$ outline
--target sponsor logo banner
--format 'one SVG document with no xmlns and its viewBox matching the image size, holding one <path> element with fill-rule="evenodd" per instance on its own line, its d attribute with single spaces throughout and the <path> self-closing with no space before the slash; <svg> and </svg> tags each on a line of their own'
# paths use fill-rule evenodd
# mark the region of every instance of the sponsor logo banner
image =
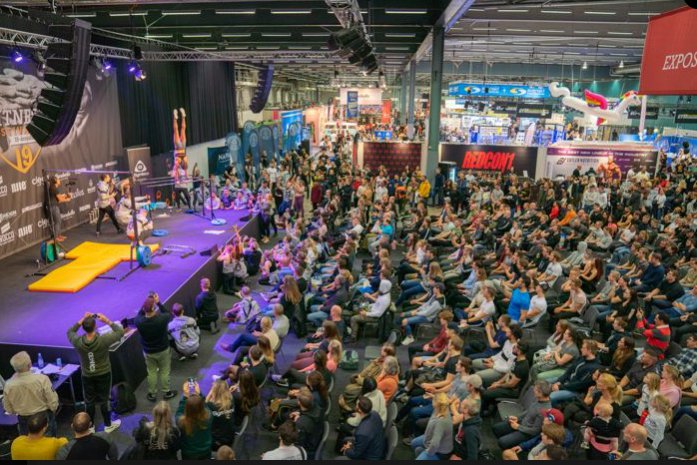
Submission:
<svg viewBox="0 0 697 465">
<path fill-rule="evenodd" d="M 340 91 L 340 101 L 342 105 L 347 105 L 349 92 L 357 92 L 357 102 L 359 106 L 382 106 L 382 90 L 378 88 L 342 88 Z"/>
<path fill-rule="evenodd" d="M 454 162 L 459 169 L 477 171 L 494 171 L 506 173 L 511 171 L 522 176 L 526 171 L 528 176 L 534 178 L 536 173 L 537 147 L 504 146 L 490 145 L 450 144 L 440 144 L 440 162 Z"/>
<path fill-rule="evenodd" d="M 592 167 L 596 171 L 600 164 L 607 163 L 609 156 L 613 156 L 614 161 L 624 175 L 632 166 L 636 170 L 646 166 L 648 172 L 652 173 L 655 168 L 657 157 L 657 152 L 650 148 L 643 150 L 613 150 L 578 147 L 548 147 L 545 176 L 551 178 L 571 175 L 580 164 L 582 174 Z"/>
<path fill-rule="evenodd" d="M 657 120 L 659 113 L 659 107 L 655 106 L 647 107 L 646 114 L 646 120 Z M 631 119 L 640 119 L 641 115 L 641 107 L 630 107 L 628 110 L 628 117 Z"/>
<path fill-rule="evenodd" d="M 358 91 L 347 91 L 347 100 L 346 119 L 354 119 L 358 118 L 359 111 L 358 108 Z"/>
<path fill-rule="evenodd" d="M 694 29 L 697 22 L 697 9 L 685 7 L 661 15 L 652 17 L 649 21 L 647 30 L 641 67 L 639 93 L 646 95 L 688 95 L 697 93 L 697 41 L 695 37 Z"/>
<path fill-rule="evenodd" d="M 551 117 L 553 109 L 552 105 L 547 105 L 525 104 L 518 105 L 517 116 L 521 118 L 542 118 L 542 119 Z"/>
<path fill-rule="evenodd" d="M 692 124 L 697 123 L 697 109 L 679 109 L 681 110 L 676 110 L 675 121 L 676 124 Z"/>
<path fill-rule="evenodd" d="M 518 85 L 496 84 L 451 83 L 449 86 L 449 96 L 454 96 L 458 97 L 467 96 L 496 97 L 508 97 L 528 99 L 542 99 L 551 98 L 549 90 L 546 86 L 532 86 Z"/>
<path fill-rule="evenodd" d="M 136 181 L 140 180 L 150 178 L 152 174 L 152 169 L 150 153 L 150 147 L 132 147 L 126 149 L 127 157 L 129 164 L 130 171 L 131 171 Z"/>
</svg>

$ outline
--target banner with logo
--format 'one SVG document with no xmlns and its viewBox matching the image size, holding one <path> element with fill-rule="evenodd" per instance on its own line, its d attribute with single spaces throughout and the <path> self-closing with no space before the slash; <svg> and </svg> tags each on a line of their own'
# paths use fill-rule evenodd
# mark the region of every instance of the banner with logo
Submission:
<svg viewBox="0 0 697 465">
<path fill-rule="evenodd" d="M 490 107 L 491 111 L 497 113 L 503 113 L 514 116 L 518 113 L 518 102 L 493 101 Z"/>
<path fill-rule="evenodd" d="M 675 119 L 675 124 L 693 124 L 697 123 L 697 109 L 680 109 L 676 110 Z"/>
<path fill-rule="evenodd" d="M 358 104 L 358 91 L 347 91 L 347 102 L 346 115 L 346 119 L 356 119 L 359 113 Z"/>
<path fill-rule="evenodd" d="M 639 93 L 645 95 L 692 95 L 697 94 L 697 40 L 695 40 L 695 26 L 697 22 L 697 9 L 685 7 L 661 15 L 652 17 L 649 21 L 644 46 L 641 68 Z"/>
<path fill-rule="evenodd" d="M 274 158 L 274 149 L 273 134 L 272 130 L 270 126 L 264 125 L 259 128 L 258 130 L 260 141 L 260 149 L 262 154 L 266 153 L 267 160 L 270 161 Z"/>
<path fill-rule="evenodd" d="M 347 106 L 349 93 L 356 92 L 357 94 L 357 102 L 359 106 L 378 106 L 382 105 L 382 89 L 378 88 L 340 88 L 340 103 Z"/>
<path fill-rule="evenodd" d="M 219 147 L 210 147 L 207 149 L 208 159 L 208 169 L 209 175 L 223 176 L 225 169 L 230 165 L 232 161 L 230 152 L 227 146 L 223 146 Z"/>
<path fill-rule="evenodd" d="M 440 145 L 440 162 L 454 162 L 459 169 L 477 171 L 495 171 L 505 173 L 513 172 L 520 175 L 526 174 L 532 178 L 536 177 L 537 147 L 508 146 L 492 145 L 480 145 L 445 143 Z"/>
<path fill-rule="evenodd" d="M 623 174 L 633 167 L 636 171 L 645 166 L 650 174 L 654 172 L 657 160 L 657 152 L 650 146 L 644 148 L 625 146 L 611 149 L 587 147 L 548 147 L 545 168 L 545 177 L 552 178 L 559 176 L 570 176 L 574 170 L 580 166 L 580 172 L 585 173 L 591 166 L 595 171 L 600 164 L 607 163 L 609 157 L 613 155 L 613 159 Z"/>
<path fill-rule="evenodd" d="M 545 119 L 551 117 L 553 109 L 553 105 L 549 105 L 531 104 L 523 103 L 518 106 L 517 113 L 517 117 L 524 118 L 538 118 Z"/>
<path fill-rule="evenodd" d="M 384 100 L 382 106 L 382 116 L 381 120 L 382 124 L 390 124 L 392 121 L 392 100 L 388 99 L 389 100 Z"/>
<path fill-rule="evenodd" d="M 33 114 L 32 107 L 44 85 L 43 79 L 37 76 L 35 64 L 26 58 L 22 63 L 15 63 L 5 58 L 0 58 L 0 259 L 49 237 L 48 223 L 45 218 L 43 206 L 44 193 L 42 169 L 87 170 L 116 170 L 123 155 L 116 78 L 96 80 L 94 67 L 89 69 L 79 112 L 69 135 L 60 145 L 40 148 L 26 130 Z M 96 175 L 70 175 L 58 172 L 64 192 L 71 192 L 72 200 L 61 205 L 64 230 L 87 221 L 96 219 Z M 10 56 L 10 51 L 0 48 L 2 57 Z"/>
<path fill-rule="evenodd" d="M 152 168 L 150 148 L 147 146 L 139 146 L 137 147 L 130 147 L 125 149 L 126 155 L 128 161 L 129 171 L 131 171 L 136 181 L 147 179 L 152 177 Z"/>
<path fill-rule="evenodd" d="M 542 86 L 509 85 L 505 84 L 483 84 L 465 83 L 460 82 L 449 84 L 449 96 L 460 97 L 473 95 L 483 97 L 508 97 L 530 99 L 542 99 L 551 98 L 548 87 Z"/>
<path fill-rule="evenodd" d="M 420 169 L 422 145 L 421 143 L 383 142 L 365 142 L 363 145 L 363 167 L 374 172 L 378 170 L 381 165 L 385 167 L 390 175 L 401 174 L 408 165 L 412 170 Z"/>
<path fill-rule="evenodd" d="M 651 106 L 647 107 L 646 114 L 646 120 L 657 120 L 659 113 L 659 106 Z M 641 107 L 628 107 L 628 119 L 640 119 L 641 115 Z"/>
<path fill-rule="evenodd" d="M 226 146 L 231 159 L 231 163 L 235 164 L 237 176 L 241 179 L 243 176 L 239 173 L 244 173 L 244 154 L 242 151 L 242 142 L 240 137 L 237 133 L 231 132 L 226 137 Z"/>
</svg>

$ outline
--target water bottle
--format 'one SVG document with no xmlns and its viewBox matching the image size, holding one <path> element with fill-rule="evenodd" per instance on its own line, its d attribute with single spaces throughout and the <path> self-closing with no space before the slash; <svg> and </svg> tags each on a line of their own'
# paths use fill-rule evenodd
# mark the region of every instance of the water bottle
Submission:
<svg viewBox="0 0 697 465">
<path fill-rule="evenodd" d="M 62 360 L 59 356 L 56 360 L 56 364 L 59 369 L 62 369 L 63 365 L 62 364 Z"/>
<path fill-rule="evenodd" d="M 39 353 L 37 359 L 37 365 L 40 370 L 44 368 L 44 361 L 41 353 Z"/>
</svg>

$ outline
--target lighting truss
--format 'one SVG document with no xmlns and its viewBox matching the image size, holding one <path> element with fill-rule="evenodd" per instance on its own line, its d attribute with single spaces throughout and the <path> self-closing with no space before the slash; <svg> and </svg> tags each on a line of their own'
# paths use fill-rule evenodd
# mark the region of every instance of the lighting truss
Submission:
<svg viewBox="0 0 697 465">
<path fill-rule="evenodd" d="M 343 28 L 351 28 L 349 27 L 357 26 L 361 28 L 366 41 L 372 46 L 366 26 L 362 18 L 362 14 L 357 0 L 325 0 L 326 4 L 332 11 Z"/>
</svg>

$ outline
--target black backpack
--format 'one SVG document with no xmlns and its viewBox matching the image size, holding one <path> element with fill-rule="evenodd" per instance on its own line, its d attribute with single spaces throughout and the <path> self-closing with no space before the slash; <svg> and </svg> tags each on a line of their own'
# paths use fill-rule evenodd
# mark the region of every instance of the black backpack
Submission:
<svg viewBox="0 0 697 465">
<path fill-rule="evenodd" d="M 112 410 L 116 413 L 121 415 L 136 410 L 137 402 L 134 392 L 129 383 L 125 382 L 120 382 L 113 386 L 111 394 Z"/>
</svg>

